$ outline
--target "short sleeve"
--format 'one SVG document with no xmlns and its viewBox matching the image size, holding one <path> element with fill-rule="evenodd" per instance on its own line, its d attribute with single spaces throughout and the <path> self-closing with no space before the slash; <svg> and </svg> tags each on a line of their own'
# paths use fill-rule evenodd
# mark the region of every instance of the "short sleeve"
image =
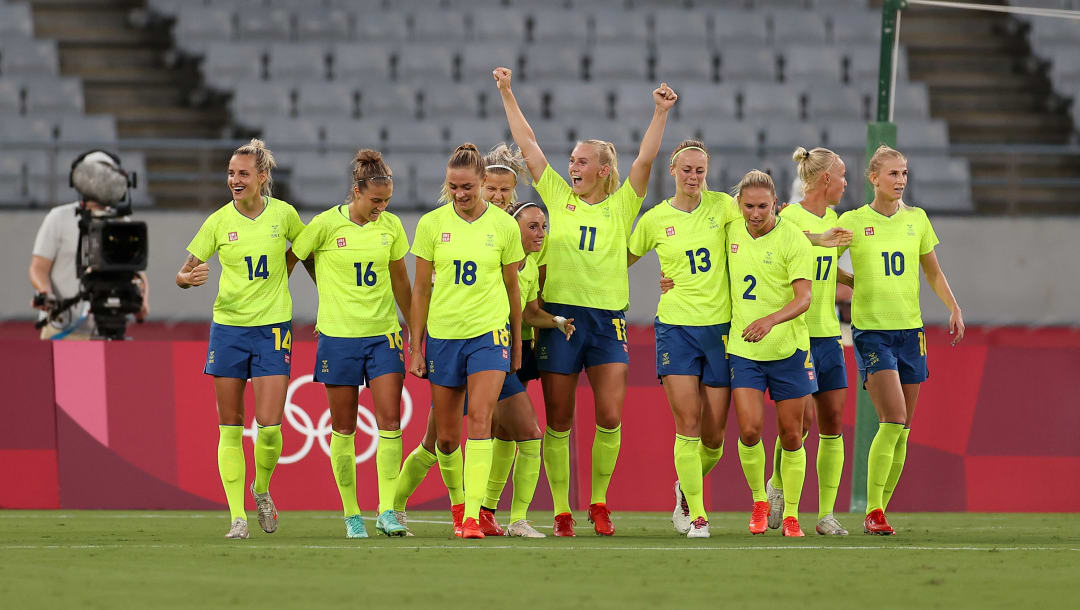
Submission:
<svg viewBox="0 0 1080 610">
<path fill-rule="evenodd" d="M 540 195 L 547 207 L 549 215 L 554 215 L 561 211 L 565 201 L 573 196 L 573 191 L 567 182 L 548 164 L 535 186 L 536 191 Z"/>
<path fill-rule="evenodd" d="M 527 292 L 525 295 L 522 295 L 526 303 L 531 302 L 537 299 L 539 295 L 539 288 L 538 281 L 534 281 L 529 284 Z"/>
<path fill-rule="evenodd" d="M 325 223 L 322 220 L 322 215 L 318 215 L 297 235 L 291 239 L 293 252 L 296 257 L 301 260 L 306 260 L 309 256 L 323 240 L 323 236 Z"/>
<path fill-rule="evenodd" d="M 812 247 L 808 239 L 793 239 L 789 245 L 788 268 L 788 284 L 792 283 L 798 279 L 813 280 L 814 274 L 814 260 Z"/>
<path fill-rule="evenodd" d="M 55 261 L 60 247 L 59 215 L 55 209 L 49 212 L 44 219 L 38 231 L 34 242 L 32 254 L 44 258 Z"/>
<path fill-rule="evenodd" d="M 399 260 L 405 256 L 409 250 L 409 244 L 407 236 L 399 219 L 395 219 L 393 232 L 394 234 L 390 250 L 390 260 L 395 261 Z"/>
<path fill-rule="evenodd" d="M 286 235 L 286 239 L 293 243 L 305 228 L 305 224 L 301 220 L 297 211 L 293 206 L 287 204 L 288 206 L 287 215 L 287 221 L 288 227 Z"/>
<path fill-rule="evenodd" d="M 516 221 L 515 221 L 507 215 L 504 220 L 504 239 L 506 243 L 503 249 L 501 263 L 505 265 L 522 261 L 526 257 L 521 242 L 520 229 Z"/>
<path fill-rule="evenodd" d="M 628 229 L 640 212 L 644 199 L 647 194 L 647 190 L 639 196 L 634 190 L 627 177 L 620 187 L 612 196 L 616 198 L 615 200 L 626 221 Z"/>
<path fill-rule="evenodd" d="M 205 262 L 217 251 L 216 235 L 217 215 L 213 214 L 203 224 L 188 246 L 187 251 L 200 260 Z"/>
<path fill-rule="evenodd" d="M 416 256 L 425 260 L 432 261 L 434 257 L 433 230 L 430 212 L 422 217 L 418 222 L 412 246 L 412 253 Z"/>
<path fill-rule="evenodd" d="M 837 225 L 854 233 L 853 210 L 840 215 L 837 221 Z M 837 250 L 837 257 L 842 256 L 850 247 L 850 245 L 845 245 L 843 246 L 839 246 Z"/>
<path fill-rule="evenodd" d="M 922 214 L 925 225 L 925 229 L 923 232 L 919 250 L 920 256 L 931 252 L 938 243 L 940 243 L 938 238 L 928 218 L 923 210 Z"/>
<path fill-rule="evenodd" d="M 631 235 L 628 242 L 628 249 L 633 256 L 642 257 L 657 246 L 653 237 L 654 232 L 650 230 L 651 224 L 648 211 L 638 222 Z"/>
</svg>

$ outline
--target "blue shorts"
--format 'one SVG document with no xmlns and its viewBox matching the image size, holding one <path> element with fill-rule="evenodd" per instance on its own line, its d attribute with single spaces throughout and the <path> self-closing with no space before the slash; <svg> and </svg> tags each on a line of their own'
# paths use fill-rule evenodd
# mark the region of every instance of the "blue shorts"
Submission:
<svg viewBox="0 0 1080 610">
<path fill-rule="evenodd" d="M 715 387 L 730 387 L 730 373 L 728 356 L 726 350 L 726 342 L 730 329 L 730 323 L 726 323 L 706 326 L 686 326 L 665 324 L 656 319 L 654 323 L 655 333 L 657 376 L 661 378 L 667 375 L 689 375 L 698 376 L 705 385 Z"/>
<path fill-rule="evenodd" d="M 551 314 L 574 319 L 575 332 L 568 341 L 559 329 L 537 329 L 537 357 L 539 370 L 563 374 L 573 374 L 592 366 L 611 363 L 629 364 L 625 317 L 625 312 L 545 302 L 544 309 Z"/>
<path fill-rule="evenodd" d="M 428 378 L 431 383 L 448 387 L 458 387 L 466 385 L 468 376 L 477 372 L 493 370 L 510 372 L 510 346 L 509 333 L 504 334 L 501 329 L 468 339 L 440 339 L 427 336 L 426 349 Z"/>
<path fill-rule="evenodd" d="M 212 323 L 204 373 L 220 377 L 246 379 L 265 376 L 290 374 L 292 334 L 290 321 L 259 326 L 235 326 Z"/>
<path fill-rule="evenodd" d="M 810 350 L 816 375 L 818 390 L 814 393 L 819 393 L 848 387 L 843 345 L 840 337 L 810 337 Z"/>
<path fill-rule="evenodd" d="M 861 380 L 864 385 L 868 375 L 881 370 L 897 370 L 902 384 L 912 384 L 925 382 L 929 376 L 926 355 L 925 334 L 923 328 L 900 330 L 860 330 L 852 327 L 856 361 Z"/>
<path fill-rule="evenodd" d="M 497 399 L 499 402 L 515 395 L 526 391 L 525 385 L 516 374 L 508 374 L 503 384 Z"/>
<path fill-rule="evenodd" d="M 315 381 L 330 385 L 367 386 L 372 379 L 391 373 L 404 374 L 404 357 L 402 349 L 400 332 L 371 337 L 353 338 L 334 337 L 320 334 L 318 340 L 314 376 Z"/>
<path fill-rule="evenodd" d="M 755 361 L 732 354 L 730 358 L 731 382 L 732 389 L 741 388 L 752 388 L 764 392 L 767 388 L 773 401 L 779 401 L 803 397 L 818 392 L 818 387 L 812 357 L 807 351 L 797 350 L 792 356 L 781 360 L 765 361 Z"/>
<path fill-rule="evenodd" d="M 528 381 L 539 379 L 540 375 L 537 363 L 535 339 L 522 340 L 522 360 L 521 367 L 516 374 L 523 384 L 527 384 Z"/>
</svg>

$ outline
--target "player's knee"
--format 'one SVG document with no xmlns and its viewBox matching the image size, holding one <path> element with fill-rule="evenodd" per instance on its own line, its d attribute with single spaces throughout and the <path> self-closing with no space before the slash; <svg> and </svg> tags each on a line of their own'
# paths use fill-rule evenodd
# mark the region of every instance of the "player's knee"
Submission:
<svg viewBox="0 0 1080 610">
<path fill-rule="evenodd" d="M 801 429 L 797 431 L 782 431 L 780 434 L 780 443 L 785 450 L 792 451 L 798 450 L 802 445 L 802 434 Z"/>
<path fill-rule="evenodd" d="M 436 441 L 435 445 L 437 446 L 439 452 L 445 455 L 449 455 L 458 449 L 458 443 L 454 441 L 446 441 L 441 439 Z"/>
<path fill-rule="evenodd" d="M 743 427 L 740 431 L 740 439 L 743 444 L 748 447 L 755 445 L 761 440 L 761 428 L 759 424 L 758 426 L 749 426 Z"/>
<path fill-rule="evenodd" d="M 722 427 L 720 430 L 710 433 L 706 433 L 703 429 L 700 437 L 701 443 L 707 447 L 714 449 L 721 447 L 724 441 L 725 430 Z"/>
</svg>

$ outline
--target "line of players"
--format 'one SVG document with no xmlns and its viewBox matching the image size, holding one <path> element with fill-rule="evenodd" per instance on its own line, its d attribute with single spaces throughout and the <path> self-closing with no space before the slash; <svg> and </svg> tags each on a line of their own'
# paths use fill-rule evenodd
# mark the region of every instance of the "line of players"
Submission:
<svg viewBox="0 0 1080 610">
<path fill-rule="evenodd" d="M 754 500 L 749 529 L 754 535 L 779 526 L 785 536 L 803 536 L 797 514 L 807 462 L 803 444 L 816 407 L 819 425 L 817 532 L 826 535 L 848 534 L 832 514 L 844 458 L 841 417 L 847 380 L 834 299 L 837 281 L 851 286 L 856 365 L 881 420 L 868 460 L 867 534 L 893 534 L 884 513 L 905 462 L 907 439 L 920 385 L 928 376 L 916 260 L 949 312 L 954 346 L 964 335 L 963 317 L 932 249 L 939 242 L 924 212 L 902 202 L 908 172 L 903 154 L 882 145 L 867 167 L 875 200 L 838 218 L 832 209 L 846 189 L 845 164 L 827 148 L 799 149 L 793 154 L 807 196 L 776 214 L 776 189 L 769 175 L 753 169 L 729 195 L 706 188 L 709 155 L 703 142 L 688 139 L 678 146 L 668 162 L 677 193 L 645 213 L 634 228 L 676 93 L 663 83 L 651 93 L 656 107 L 626 181 L 620 182 L 615 149 L 608 141 L 583 140 L 570 153 L 569 183 L 550 166 L 511 90 L 512 71 L 499 67 L 493 73 L 519 154 L 500 144 L 484 158 L 472 143 L 457 147 L 448 162 L 440 206 L 420 218 L 411 247 L 417 266 L 411 286 L 404 260 L 410 246 L 399 219 L 386 210 L 393 193 L 393 173 L 377 151 L 360 150 L 354 158 L 352 196 L 304 225 L 292 205 L 271 197 L 273 156 L 258 139 L 233 152 L 227 177 L 233 199 L 204 221 L 175 280 L 182 289 L 206 283 L 209 258 L 217 252 L 222 270 L 204 372 L 213 376 L 219 416 L 218 464 L 232 519 L 227 538 L 249 537 L 244 503 L 243 394 L 247 379 L 253 382 L 257 431 L 252 489 L 262 530 L 275 532 L 278 518 L 268 486 L 282 448 L 280 428 L 291 361 L 291 305 L 287 277 L 300 260 L 317 283 L 319 334 L 314 378 L 325 384 L 332 417 L 331 466 L 343 503 L 347 538 L 367 537 L 357 500 L 354 439 L 359 385 L 372 389 L 377 427 L 378 531 L 391 536 L 408 535 L 406 501 L 436 462 L 450 495 L 455 534 L 466 539 L 505 534 L 542 538 L 526 518 L 543 460 L 554 504 L 554 536 L 575 536 L 569 497 L 571 431 L 578 377 L 583 368 L 593 389 L 596 414 L 588 519 L 598 535 L 615 534 L 605 496 L 621 446 L 621 412 L 627 387 L 628 351 L 624 313 L 628 305 L 627 267 L 655 248 L 661 264 L 661 295 L 655 322 L 657 369 L 675 420 L 676 505 L 672 525 L 689 537 L 709 537 L 702 482 L 721 457 L 729 403 L 734 402 L 739 425 L 738 455 Z M 433 406 L 423 442 L 402 461 L 400 401 L 405 369 L 430 381 Z M 765 451 L 761 436 L 765 390 L 776 403 L 778 427 L 771 480 L 765 481 Z M 539 377 L 543 388 L 547 426 L 542 436 L 524 385 Z M 504 532 L 494 514 L 512 467 L 514 491 L 509 527 Z M 528 175 L 547 208 L 516 201 L 515 186 Z M 854 274 L 839 270 L 836 259 L 850 249 Z M 394 304 L 408 326 L 408 355 Z M 464 415 L 468 434 L 462 458 L 461 422 Z"/>
</svg>

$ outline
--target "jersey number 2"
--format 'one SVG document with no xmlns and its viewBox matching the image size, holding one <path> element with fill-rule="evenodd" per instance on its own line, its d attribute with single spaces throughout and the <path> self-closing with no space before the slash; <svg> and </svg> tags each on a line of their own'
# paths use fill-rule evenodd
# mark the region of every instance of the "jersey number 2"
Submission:
<svg viewBox="0 0 1080 610">
<path fill-rule="evenodd" d="M 752 292 L 756 285 L 756 278 L 749 274 L 744 277 L 744 281 L 749 282 L 749 285 L 742 296 L 746 300 L 756 300 L 757 297 Z"/>
<path fill-rule="evenodd" d="M 253 265 L 252 257 L 249 256 L 245 257 L 249 274 L 249 280 L 254 280 L 256 277 L 264 279 L 268 279 L 269 276 L 268 269 L 267 255 L 264 254 L 260 256 L 257 262 Z"/>
</svg>

